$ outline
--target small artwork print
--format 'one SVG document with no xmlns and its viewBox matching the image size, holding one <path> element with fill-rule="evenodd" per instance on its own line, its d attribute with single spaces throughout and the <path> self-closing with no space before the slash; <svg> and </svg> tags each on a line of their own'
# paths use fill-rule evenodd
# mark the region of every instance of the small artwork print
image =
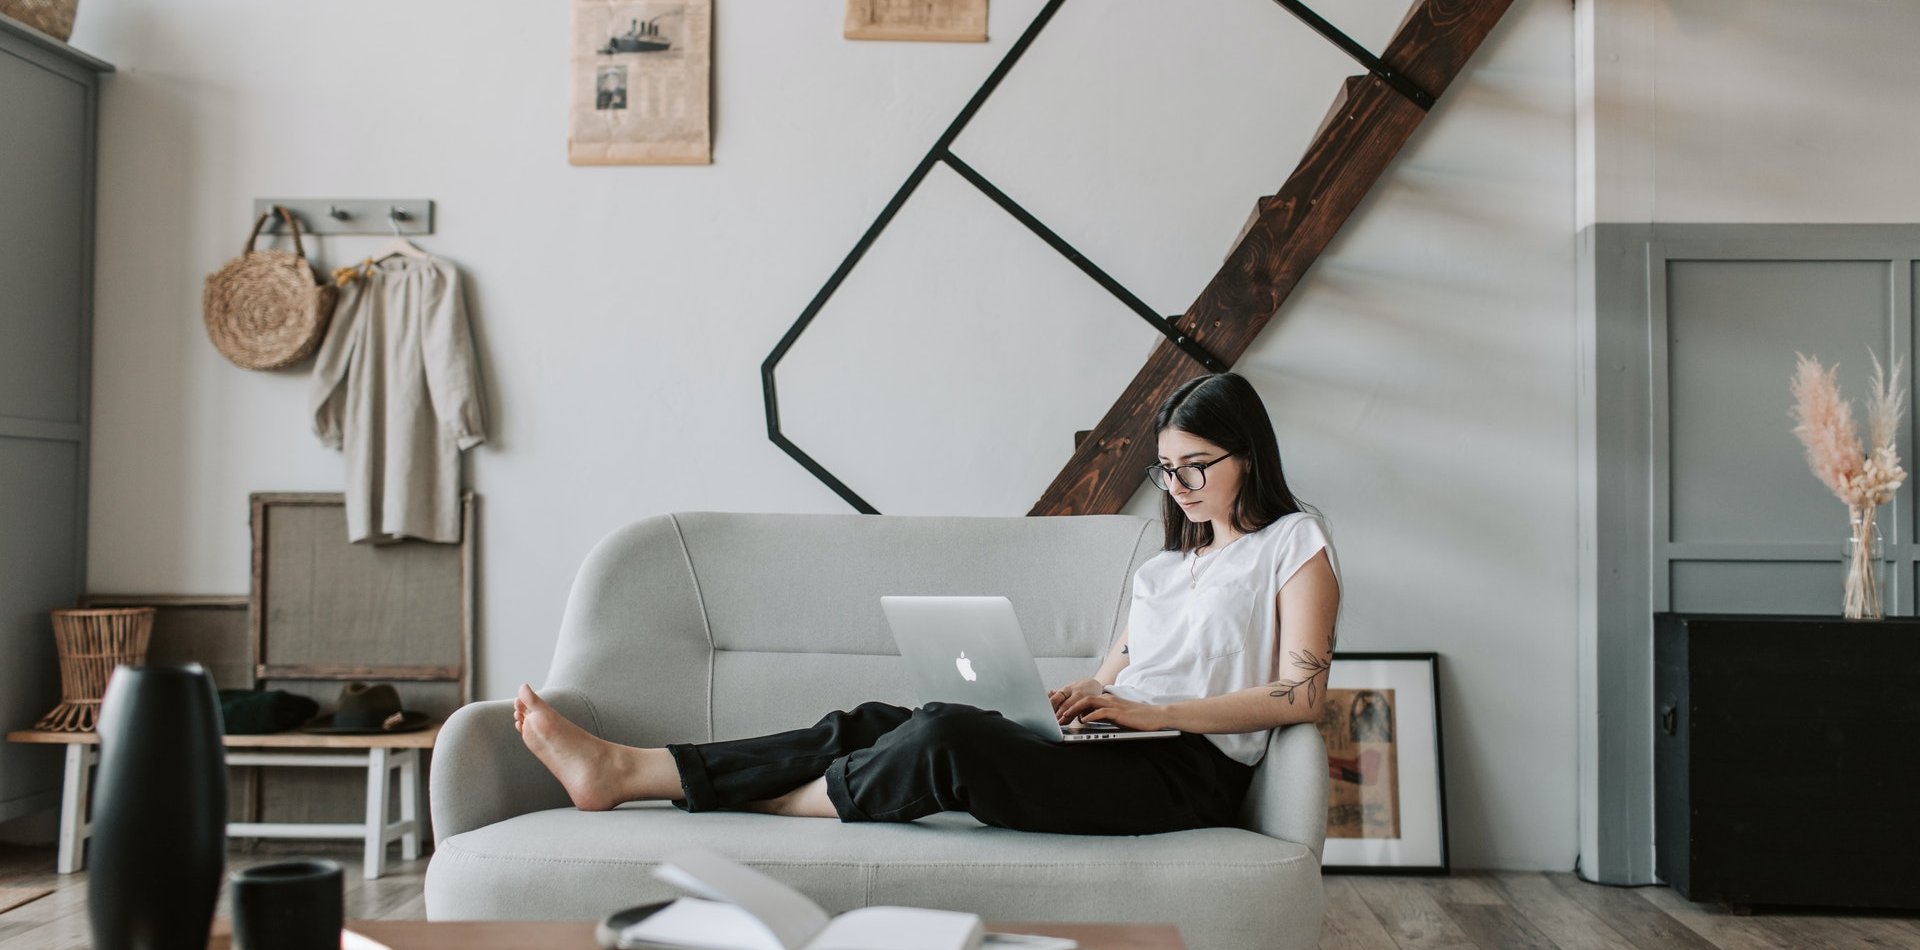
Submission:
<svg viewBox="0 0 1920 950">
<path fill-rule="evenodd" d="M 568 142 L 569 162 L 578 165 L 661 164 L 704 164 L 711 161 L 711 0 L 572 0 L 572 102 Z"/>
<path fill-rule="evenodd" d="M 622 110 L 627 108 L 627 71 L 625 66 L 603 66 L 597 68 L 596 83 L 597 90 L 595 109 L 600 110 Z"/>
<path fill-rule="evenodd" d="M 905 40 L 967 42 L 983 42 L 987 40 L 987 0 L 847 0 L 844 36 L 849 39 L 868 40 Z"/>
<path fill-rule="evenodd" d="M 1401 830 L 1397 759 L 1395 696 L 1394 689 L 1328 689 L 1326 709 L 1318 725 L 1329 756 L 1329 802 L 1327 837 L 1359 839 L 1400 838 Z"/>
</svg>

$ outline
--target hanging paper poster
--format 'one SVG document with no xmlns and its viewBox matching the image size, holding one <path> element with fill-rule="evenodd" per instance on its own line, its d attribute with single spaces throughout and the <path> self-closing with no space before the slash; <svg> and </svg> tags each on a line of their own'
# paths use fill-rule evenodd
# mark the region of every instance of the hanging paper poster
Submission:
<svg viewBox="0 0 1920 950">
<path fill-rule="evenodd" d="M 710 164 L 711 0 L 640 2 L 629 0 L 572 0 L 572 96 L 568 161 L 576 165 L 635 164 Z"/>
<path fill-rule="evenodd" d="M 847 0 L 844 36 L 849 39 L 874 40 L 910 40 L 964 42 L 984 42 L 987 38 L 987 0 Z"/>
</svg>

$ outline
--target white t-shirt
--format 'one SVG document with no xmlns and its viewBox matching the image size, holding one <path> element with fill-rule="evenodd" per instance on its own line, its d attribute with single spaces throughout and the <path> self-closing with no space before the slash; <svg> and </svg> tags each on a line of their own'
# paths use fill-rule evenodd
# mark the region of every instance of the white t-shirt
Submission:
<svg viewBox="0 0 1920 950">
<path fill-rule="evenodd" d="M 1193 554 L 1167 550 L 1142 564 L 1135 574 L 1129 621 L 1129 662 L 1108 691 L 1130 700 L 1157 704 L 1217 696 L 1280 680 L 1278 592 L 1294 574 L 1323 548 L 1338 580 L 1338 561 L 1323 523 L 1309 512 L 1296 512 L 1195 559 Z M 1270 730 L 1248 733 L 1207 735 L 1230 758 L 1249 765 L 1257 764 L 1266 751 Z"/>
</svg>

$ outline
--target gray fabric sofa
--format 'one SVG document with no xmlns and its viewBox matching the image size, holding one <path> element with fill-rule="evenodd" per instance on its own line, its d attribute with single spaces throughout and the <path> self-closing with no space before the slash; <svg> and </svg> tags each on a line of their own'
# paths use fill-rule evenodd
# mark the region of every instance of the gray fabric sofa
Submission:
<svg viewBox="0 0 1920 950">
<path fill-rule="evenodd" d="M 1318 861 L 1325 829 L 1327 766 L 1322 742 L 1310 724 L 1278 729 L 1248 797 L 1241 826 L 1137 837 L 1089 837 L 1016 832 L 983 826 L 964 814 L 948 813 L 908 824 L 856 824 L 740 813 L 689 814 L 655 803 L 590 814 L 576 810 L 512 729 L 510 701 L 466 705 L 447 721 L 433 754 L 430 793 L 437 847 L 425 878 L 426 910 L 431 919 L 587 919 L 674 893 L 650 873 L 662 857 L 689 845 L 711 848 L 795 886 L 834 913 L 874 903 L 965 909 L 992 920 L 1175 922 L 1193 948 L 1313 948 L 1319 939 L 1324 898 Z M 1135 517 L 992 518 L 692 513 L 651 517 L 612 534 L 590 554 L 573 587 L 543 694 L 563 712 L 602 737 L 636 746 L 731 738 L 808 725 L 827 711 L 874 699 L 911 706 L 910 689 L 878 603 L 883 594 L 998 594 L 1010 597 L 1049 684 L 1090 674 L 1126 621 L 1133 570 L 1160 549 L 1159 523 Z"/>
</svg>

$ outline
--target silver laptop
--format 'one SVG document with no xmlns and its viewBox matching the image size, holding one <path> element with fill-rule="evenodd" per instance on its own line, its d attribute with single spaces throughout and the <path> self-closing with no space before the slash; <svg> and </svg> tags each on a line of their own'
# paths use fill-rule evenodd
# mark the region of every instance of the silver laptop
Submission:
<svg viewBox="0 0 1920 950">
<path fill-rule="evenodd" d="M 919 702 L 957 703 L 995 711 L 1051 741 L 1083 741 L 1175 737 L 1178 730 L 1140 731 L 1103 723 L 1059 725 L 1033 657 L 1009 600 L 999 596 L 883 596 L 880 601 L 901 655 L 907 662 Z"/>
</svg>

